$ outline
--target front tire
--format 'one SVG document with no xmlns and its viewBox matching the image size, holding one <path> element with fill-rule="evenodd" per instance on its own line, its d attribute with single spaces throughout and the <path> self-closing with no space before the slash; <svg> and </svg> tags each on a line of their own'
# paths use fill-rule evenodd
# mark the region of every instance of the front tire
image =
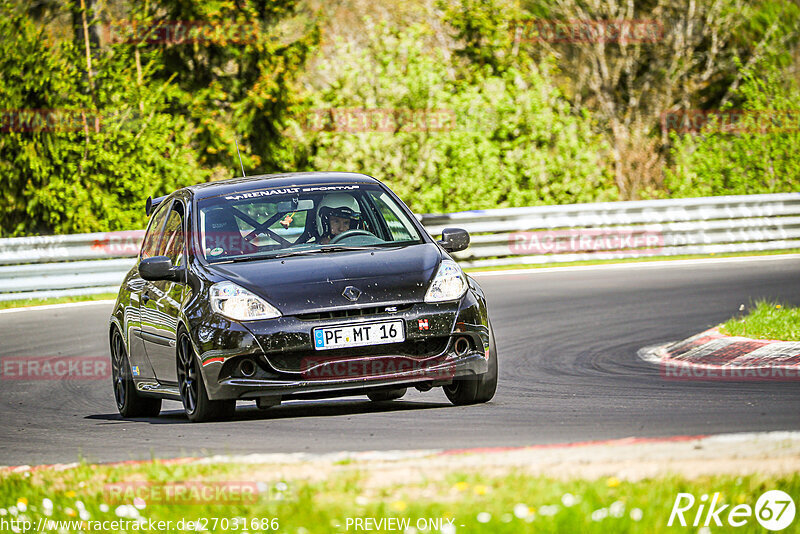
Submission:
<svg viewBox="0 0 800 534">
<path fill-rule="evenodd" d="M 114 328 L 111 344 L 112 370 L 112 381 L 115 399 L 119 413 L 123 418 L 140 417 L 156 417 L 160 412 L 162 401 L 158 398 L 144 397 L 139 394 L 132 379 L 132 372 L 122 337 L 118 329 Z"/>
<path fill-rule="evenodd" d="M 177 371 L 179 391 L 186 415 L 191 422 L 202 422 L 214 420 L 229 420 L 234 416 L 236 400 L 217 400 L 213 401 L 209 399 L 207 392 L 191 342 L 186 332 L 181 332 L 179 336 L 177 355 Z"/>
<path fill-rule="evenodd" d="M 445 394 L 453 405 L 467 405 L 487 402 L 492 399 L 496 391 L 498 376 L 498 368 L 496 347 L 494 335 L 491 323 L 489 323 L 489 351 L 488 368 L 487 372 L 481 375 L 453 379 L 452 384 L 443 387 Z"/>
</svg>

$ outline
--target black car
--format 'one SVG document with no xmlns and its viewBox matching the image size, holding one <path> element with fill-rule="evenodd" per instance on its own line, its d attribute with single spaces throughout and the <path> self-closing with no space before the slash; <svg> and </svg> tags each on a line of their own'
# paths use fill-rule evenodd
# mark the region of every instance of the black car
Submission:
<svg viewBox="0 0 800 534">
<path fill-rule="evenodd" d="M 283 400 L 365 395 L 375 402 L 401 398 L 409 386 L 424 391 L 441 386 L 453 404 L 485 403 L 494 396 L 497 380 L 497 355 L 483 291 L 447 253 L 467 248 L 470 236 L 462 229 L 444 229 L 441 241 L 434 241 L 408 208 L 388 188 L 370 176 L 348 173 L 293 173 L 232 179 L 188 187 L 146 203 L 150 219 L 136 266 L 125 277 L 111 318 L 109 331 L 115 399 L 123 417 L 158 415 L 162 399 L 180 400 L 190 421 L 232 418 L 237 400 L 254 400 L 260 409 L 276 405 Z"/>
</svg>

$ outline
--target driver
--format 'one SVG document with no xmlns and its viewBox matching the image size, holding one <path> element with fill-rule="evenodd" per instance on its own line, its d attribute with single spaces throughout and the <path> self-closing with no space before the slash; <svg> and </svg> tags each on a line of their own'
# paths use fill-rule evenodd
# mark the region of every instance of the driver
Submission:
<svg viewBox="0 0 800 534">
<path fill-rule="evenodd" d="M 347 231 L 360 228 L 361 218 L 358 204 L 354 197 L 348 194 L 337 193 L 328 195 L 323 199 L 317 211 L 317 221 L 318 231 L 320 236 L 319 243 L 324 244 L 328 244 L 335 237 Z"/>
</svg>

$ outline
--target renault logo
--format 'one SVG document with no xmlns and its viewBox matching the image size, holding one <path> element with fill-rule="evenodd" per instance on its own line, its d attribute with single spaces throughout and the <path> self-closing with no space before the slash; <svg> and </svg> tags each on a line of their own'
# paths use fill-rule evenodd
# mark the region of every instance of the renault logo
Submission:
<svg viewBox="0 0 800 534">
<path fill-rule="evenodd" d="M 357 300 L 360 296 L 362 292 L 357 288 L 353 286 L 347 286 L 342 293 L 344 297 L 353 302 Z"/>
</svg>

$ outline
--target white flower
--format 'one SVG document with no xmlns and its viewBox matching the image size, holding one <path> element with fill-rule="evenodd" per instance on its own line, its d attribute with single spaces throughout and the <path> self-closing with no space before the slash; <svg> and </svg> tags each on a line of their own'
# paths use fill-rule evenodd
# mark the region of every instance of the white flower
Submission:
<svg viewBox="0 0 800 534">
<path fill-rule="evenodd" d="M 107 504 L 103 503 L 104 504 L 100 504 L 99 508 L 101 512 L 105 513 L 109 511 L 110 508 L 109 507 Z"/>
<path fill-rule="evenodd" d="M 369 500 L 365 497 L 361 495 L 358 495 L 355 499 L 355 503 L 360 506 L 364 506 L 368 504 Z"/>
<path fill-rule="evenodd" d="M 288 489 L 288 485 L 284 482 L 278 482 L 277 484 L 276 482 L 275 488 L 279 491 L 285 491 Z"/>
<path fill-rule="evenodd" d="M 80 519 L 81 519 L 84 521 L 88 521 L 90 518 L 90 514 L 84 509 L 82 510 L 80 510 L 79 515 Z"/>
<path fill-rule="evenodd" d="M 529 513 L 529 509 L 527 505 L 522 503 L 516 504 L 513 509 L 513 512 L 516 517 L 521 519 L 527 517 Z"/>
<path fill-rule="evenodd" d="M 17 516 L 18 514 L 18 510 L 16 506 L 10 506 L 8 510 L 11 515 L 13 516 Z"/>
<path fill-rule="evenodd" d="M 404 534 L 417 534 L 417 532 L 418 532 L 416 528 L 412 526 L 410 526 L 404 530 Z"/>
<path fill-rule="evenodd" d="M 264 493 L 268 491 L 269 487 L 265 482 L 261 481 L 260 481 L 256 483 L 257 490 L 258 488 L 259 493 Z"/>
<path fill-rule="evenodd" d="M 592 512 L 591 517 L 592 521 L 600 521 L 604 519 L 608 516 L 608 509 L 606 508 L 602 508 Z"/>
<path fill-rule="evenodd" d="M 491 516 L 492 515 L 487 512 L 480 512 L 477 516 L 477 521 L 480 523 L 486 523 L 490 521 L 491 520 Z"/>
<path fill-rule="evenodd" d="M 503 515 L 502 513 L 500 520 L 504 523 L 508 523 L 512 521 L 512 515 L 508 513 L 504 513 Z"/>
<path fill-rule="evenodd" d="M 42 507 L 43 513 L 47 516 L 48 516 L 52 515 L 53 509 L 54 508 L 52 500 L 48 498 L 44 498 L 42 501 Z"/>
<path fill-rule="evenodd" d="M 441 534 L 455 534 L 456 530 L 455 526 L 451 523 L 445 523 L 445 524 L 441 526 L 440 530 Z"/>
<path fill-rule="evenodd" d="M 641 520 L 643 516 L 643 513 L 641 509 L 637 508 L 633 508 L 630 512 L 630 517 L 633 521 L 637 521 L 637 522 Z"/>
<path fill-rule="evenodd" d="M 625 509 L 625 504 L 621 501 L 614 501 L 609 508 L 610 515 L 616 518 L 623 517 Z"/>
<path fill-rule="evenodd" d="M 573 494 L 569 493 L 565 493 L 562 497 L 561 500 L 562 504 L 566 507 L 570 507 L 574 505 L 578 502 L 578 500 Z"/>
<path fill-rule="evenodd" d="M 138 498 L 134 498 L 133 502 L 133 506 L 138 510 L 143 510 L 146 506 L 146 502 L 141 498 L 136 497 Z"/>
</svg>

